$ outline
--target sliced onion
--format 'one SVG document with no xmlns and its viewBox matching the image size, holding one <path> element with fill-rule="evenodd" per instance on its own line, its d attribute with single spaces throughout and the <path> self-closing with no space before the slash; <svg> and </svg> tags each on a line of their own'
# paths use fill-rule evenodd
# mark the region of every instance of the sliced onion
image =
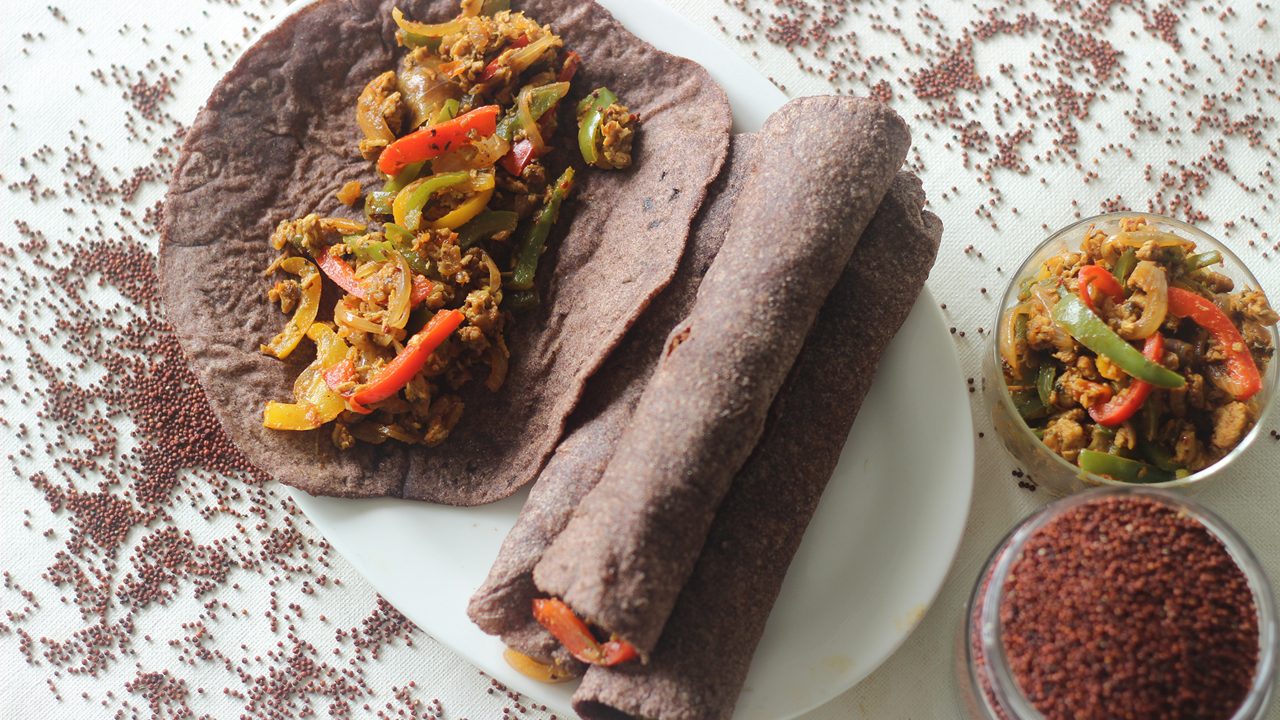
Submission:
<svg viewBox="0 0 1280 720">
<path fill-rule="evenodd" d="M 1206 363 L 1205 368 L 1205 373 L 1213 384 L 1234 399 L 1248 395 L 1252 389 L 1231 376 L 1223 363 Z"/>
<path fill-rule="evenodd" d="M 1016 334 L 1017 320 L 1019 316 L 1029 315 L 1029 308 L 1027 303 L 1022 303 L 1006 311 L 1000 332 L 1000 337 L 998 345 L 1000 356 L 1017 377 L 1021 377 L 1021 360 L 1017 348 L 1018 341 Z"/>
<path fill-rule="evenodd" d="M 1151 261 L 1144 260 L 1137 263 L 1128 280 L 1127 284 L 1136 288 L 1144 293 L 1146 303 L 1142 314 L 1137 321 L 1121 322 L 1118 332 L 1124 339 L 1135 340 L 1145 339 L 1158 330 L 1165 320 L 1168 309 L 1168 289 L 1167 276 L 1163 268 Z"/>
<path fill-rule="evenodd" d="M 351 309 L 345 301 L 336 304 L 334 311 L 334 322 L 340 326 L 362 332 L 377 334 L 381 334 L 383 330 L 382 326 L 372 322 Z"/>
<path fill-rule="evenodd" d="M 500 270 L 488 253 L 481 251 L 480 256 L 482 262 L 486 265 L 489 275 L 489 283 L 488 287 L 490 294 L 495 296 L 501 288 L 502 280 Z"/>
<path fill-rule="evenodd" d="M 389 298 L 384 321 L 385 326 L 403 329 L 409 317 L 412 286 L 412 280 L 411 271 L 406 260 L 399 252 L 392 252 L 389 258 L 396 267 L 398 271 L 396 275 L 396 288 Z"/>
<path fill-rule="evenodd" d="M 548 33 L 522 48 L 518 49 L 509 56 L 508 63 L 514 77 L 534 64 L 547 51 L 563 44 L 558 36 Z"/>
<path fill-rule="evenodd" d="M 423 56 L 418 52 L 406 56 L 396 76 L 398 89 L 410 113 L 408 130 L 415 129 L 436 115 L 447 100 L 457 98 L 459 90 L 452 82 L 439 71 L 439 59 L 434 56 Z"/>
<path fill-rule="evenodd" d="M 539 127 L 531 112 L 530 103 L 532 95 L 532 88 L 527 86 L 520 91 L 517 101 L 517 110 L 519 119 L 527 138 L 533 146 L 535 155 L 543 154 L 547 149 Z"/>
<path fill-rule="evenodd" d="M 455 150 L 440 156 L 432 161 L 432 171 L 437 173 L 490 168 L 509 152 L 511 144 L 496 133 L 485 138 L 465 145 Z"/>
<path fill-rule="evenodd" d="M 496 342 L 489 347 L 489 354 L 490 373 L 485 382 L 486 388 L 493 392 L 498 391 L 505 381 L 508 369 L 508 352 L 500 334 Z"/>
<path fill-rule="evenodd" d="M 441 37 L 464 30 L 466 26 L 466 22 L 456 19 L 448 22 L 432 24 L 409 20 L 405 17 L 398 7 L 393 7 L 392 14 L 393 19 L 399 28 L 405 32 L 425 37 Z"/>
</svg>

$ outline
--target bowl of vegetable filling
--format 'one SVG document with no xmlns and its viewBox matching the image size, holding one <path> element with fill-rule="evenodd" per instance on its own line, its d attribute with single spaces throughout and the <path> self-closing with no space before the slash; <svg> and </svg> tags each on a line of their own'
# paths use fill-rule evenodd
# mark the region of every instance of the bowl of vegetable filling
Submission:
<svg viewBox="0 0 1280 720">
<path fill-rule="evenodd" d="M 1255 277 L 1227 247 L 1197 228 L 1169 217 L 1128 212 L 1101 215 L 1080 221 L 1051 234 L 1022 265 L 1004 295 L 983 369 L 996 432 L 1034 482 L 1059 495 L 1092 486 L 1139 484 L 1172 487 L 1192 487 L 1221 472 L 1253 442 L 1263 425 L 1277 379 L 1272 357 L 1277 345 L 1276 315 Z"/>
</svg>

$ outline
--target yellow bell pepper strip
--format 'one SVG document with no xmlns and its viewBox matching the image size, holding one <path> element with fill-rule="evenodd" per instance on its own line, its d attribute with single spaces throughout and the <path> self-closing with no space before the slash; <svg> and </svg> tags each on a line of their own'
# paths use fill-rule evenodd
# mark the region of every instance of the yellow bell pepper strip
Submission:
<svg viewBox="0 0 1280 720">
<path fill-rule="evenodd" d="M 481 173 L 471 178 L 465 190 L 472 193 L 464 202 L 436 220 L 427 223 L 427 227 L 434 229 L 452 229 L 462 226 L 484 211 L 494 192 L 494 173 Z"/>
<path fill-rule="evenodd" d="M 464 315 L 457 310 L 442 309 L 419 331 L 409 339 L 402 351 L 367 382 L 356 389 L 350 397 L 350 401 L 357 406 L 368 406 L 393 396 L 411 380 L 422 368 L 431 355 L 458 327 L 464 321 Z"/>
<path fill-rule="evenodd" d="M 580 151 L 585 162 L 590 165 L 606 168 L 611 167 L 604 162 L 602 150 L 603 138 L 602 132 L 603 116 L 605 109 L 618 101 L 617 96 L 605 86 L 593 91 L 580 102 L 577 109 L 579 124 L 578 142 Z"/>
<path fill-rule="evenodd" d="M 485 211 L 464 225 L 458 228 L 457 232 L 458 236 L 457 243 L 462 250 L 466 250 L 481 240 L 487 239 L 500 232 L 512 232 L 516 229 L 518 222 L 518 217 L 516 213 L 511 211 Z"/>
<path fill-rule="evenodd" d="M 1181 375 L 1150 360 L 1107 326 L 1105 322 L 1091 311 L 1079 297 L 1067 294 L 1055 304 L 1051 314 L 1053 322 L 1072 336 L 1075 340 L 1099 355 L 1104 356 L 1129 375 L 1162 388 L 1178 388 L 1185 386 L 1185 380 Z"/>
<path fill-rule="evenodd" d="M 1122 482 L 1133 483 L 1159 483 L 1175 479 L 1173 474 L 1142 462 L 1102 452 L 1084 449 L 1080 451 L 1077 463 L 1082 470 L 1100 475 L 1105 475 Z"/>
<path fill-rule="evenodd" d="M 561 205 L 572 189 L 574 181 L 574 171 L 571 167 L 566 169 L 554 185 L 549 198 L 520 244 L 516 251 L 514 269 L 509 288 L 516 290 L 531 290 L 534 286 L 534 280 L 539 259 L 545 248 L 546 241 L 557 218 Z"/>
<path fill-rule="evenodd" d="M 1239 330 L 1225 313 L 1209 299 L 1184 289 L 1172 286 L 1168 290 L 1169 312 L 1175 316 L 1189 318 L 1207 331 L 1226 356 L 1224 381 L 1235 400 L 1243 402 L 1261 390 L 1261 375 Z"/>
<path fill-rule="evenodd" d="M 468 181 L 472 178 L 467 171 L 436 174 L 415 180 L 398 192 L 392 204 L 392 213 L 395 223 L 415 233 L 421 226 L 423 208 L 433 195 L 443 190 Z"/>
<path fill-rule="evenodd" d="M 636 658 L 639 654 L 630 643 L 615 637 L 604 643 L 597 641 L 584 621 L 579 618 L 565 602 L 555 598 L 535 598 L 533 602 L 533 614 L 536 620 L 558 640 L 572 656 L 583 662 L 594 665 L 613 666 Z"/>
<path fill-rule="evenodd" d="M 294 256 L 281 260 L 277 266 L 281 270 L 298 276 L 301 289 L 301 299 L 292 317 L 282 331 L 265 344 L 260 346 L 260 352 L 283 359 L 288 357 L 315 321 L 319 308 L 322 285 L 319 272 L 312 263 L 301 257 Z"/>
<path fill-rule="evenodd" d="M 561 666 L 554 664 L 542 663 L 510 647 L 505 647 L 503 653 L 503 659 L 514 669 L 523 675 L 539 682 L 552 684 L 566 682 L 575 678 L 574 674 Z"/>
<path fill-rule="evenodd" d="M 346 343 L 325 323 L 314 323 L 306 334 L 316 343 L 316 356 L 312 363 L 302 374 L 310 376 L 302 393 L 296 399 L 295 403 L 268 402 L 264 410 L 263 425 L 269 429 L 299 431 L 316 429 L 336 418 L 346 407 L 345 399 L 330 389 L 326 381 L 325 370 L 344 361 L 349 349 Z"/>
<path fill-rule="evenodd" d="M 468 141 L 472 133 L 479 137 L 487 137 L 495 132 L 499 106 L 488 104 L 445 122 L 417 130 L 394 141 L 382 151 L 377 164 L 379 170 L 387 175 L 396 175 L 410 163 L 432 159 Z"/>
<path fill-rule="evenodd" d="M 1134 415 L 1145 403 L 1153 387 L 1150 383 L 1133 378 L 1126 390 L 1106 401 L 1096 402 L 1088 408 L 1089 415 L 1100 425 L 1111 427 L 1119 426 Z M 1164 338 L 1158 331 L 1147 338 L 1144 345 L 1143 356 L 1158 364 L 1164 355 Z"/>
</svg>

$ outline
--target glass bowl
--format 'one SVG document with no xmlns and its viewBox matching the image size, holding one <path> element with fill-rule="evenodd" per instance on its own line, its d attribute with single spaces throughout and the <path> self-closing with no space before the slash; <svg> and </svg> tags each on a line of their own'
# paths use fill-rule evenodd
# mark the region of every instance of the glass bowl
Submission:
<svg viewBox="0 0 1280 720">
<path fill-rule="evenodd" d="M 957 633 L 954 657 L 957 685 L 962 706 L 970 720 L 1043 720 L 1043 716 L 1023 695 L 1009 667 L 1002 641 L 1000 615 L 1006 579 L 1027 541 L 1043 527 L 1068 511 L 1089 503 L 1112 497 L 1142 497 L 1160 502 L 1199 522 L 1221 543 L 1244 574 L 1251 591 L 1258 616 L 1258 656 L 1251 688 L 1231 720 L 1258 720 L 1265 715 L 1274 690 L 1276 657 L 1280 649 L 1280 633 L 1272 589 L 1256 555 L 1229 524 L 1202 506 L 1179 493 L 1131 486 L 1123 488 L 1097 488 L 1059 500 L 1026 517 L 998 544 L 979 573 Z"/>
<path fill-rule="evenodd" d="M 1198 252 L 1217 250 L 1223 258 L 1222 264 L 1212 269 L 1233 279 L 1237 291 L 1262 287 L 1257 279 L 1230 249 L 1207 233 L 1179 220 L 1151 213 L 1115 212 L 1083 219 L 1054 232 L 1034 250 L 1015 272 L 1002 297 L 984 355 L 982 373 L 984 393 L 994 427 L 1004 446 L 1017 460 L 1033 482 L 1054 495 L 1065 495 L 1091 487 L 1134 485 L 1086 471 L 1046 447 L 1018 413 L 1003 376 L 999 347 L 1004 312 L 1018 303 L 1019 284 L 1023 278 L 1034 275 L 1040 264 L 1049 257 L 1078 249 L 1090 225 L 1113 229 L 1122 218 L 1140 216 L 1162 229 L 1194 241 Z M 1161 483 L 1144 483 L 1142 487 L 1201 489 L 1206 482 L 1219 475 L 1255 441 L 1268 419 L 1274 391 L 1280 376 L 1280 356 L 1271 360 L 1263 374 L 1262 390 L 1257 394 L 1258 420 L 1238 445 L 1215 463 L 1185 477 Z M 1280 338 L 1274 325 L 1268 328 L 1273 348 L 1280 350 Z"/>
</svg>

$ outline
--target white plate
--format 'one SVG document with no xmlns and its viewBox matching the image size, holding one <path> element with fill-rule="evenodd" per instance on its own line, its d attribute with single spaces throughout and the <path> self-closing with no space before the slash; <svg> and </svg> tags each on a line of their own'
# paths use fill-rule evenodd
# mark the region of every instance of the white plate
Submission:
<svg viewBox="0 0 1280 720">
<path fill-rule="evenodd" d="M 744 720 L 791 718 L 827 702 L 864 678 L 898 647 L 919 621 L 940 587 L 959 544 L 969 505 L 973 480 L 972 424 L 963 379 L 946 325 L 930 293 L 925 290 L 888 352 L 845 448 L 838 467 L 788 575 L 754 659 L 735 717 Z M 464 615 L 469 594 L 481 583 L 528 492 L 480 508 L 456 508 L 393 500 L 356 501 L 314 497 L 292 490 L 293 498 L 331 543 L 387 599 L 426 632 L 498 680 L 568 718 L 573 685 L 543 685 L 514 672 L 501 657 L 502 642 L 479 631 Z M 729 95 L 738 131 L 755 130 L 786 98 L 747 63 L 656 0 L 600 0 L 627 28 L 664 50 L 704 64 Z"/>
</svg>

